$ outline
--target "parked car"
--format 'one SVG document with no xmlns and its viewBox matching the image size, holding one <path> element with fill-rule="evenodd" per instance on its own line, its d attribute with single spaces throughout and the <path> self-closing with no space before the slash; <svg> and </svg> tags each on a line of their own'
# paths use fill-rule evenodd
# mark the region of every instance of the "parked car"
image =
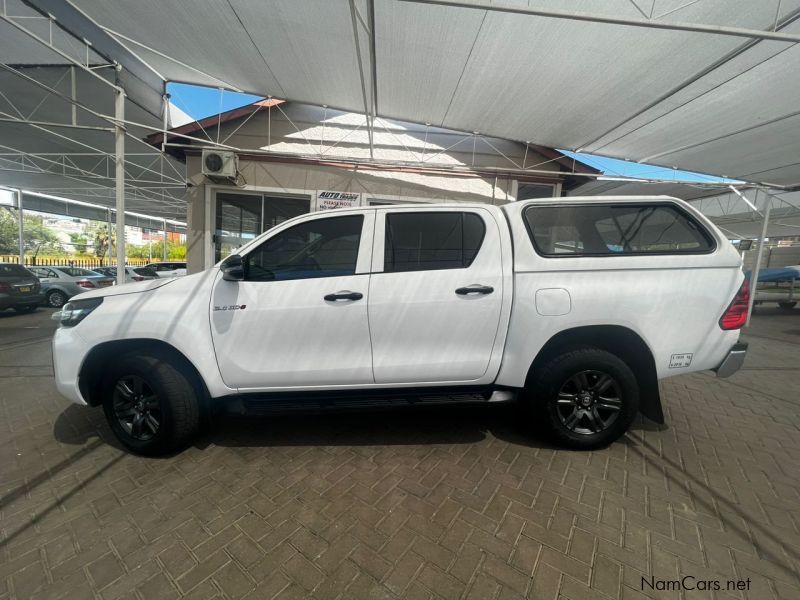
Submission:
<svg viewBox="0 0 800 600">
<path fill-rule="evenodd" d="M 73 296 L 92 289 L 110 287 L 115 283 L 115 279 L 88 269 L 66 266 L 33 266 L 28 268 L 40 279 L 46 304 L 52 307 L 61 307 Z"/>
<path fill-rule="evenodd" d="M 158 277 L 180 277 L 185 276 L 187 272 L 186 269 L 187 265 L 186 262 L 159 262 L 155 263 L 150 263 L 145 266 L 147 268 L 155 271 Z"/>
<path fill-rule="evenodd" d="M 39 282 L 34 274 L 23 266 L 9 263 L 0 263 L 0 310 L 5 310 L 11 308 L 20 313 L 34 312 L 44 299 Z"/>
<path fill-rule="evenodd" d="M 142 282 L 83 294 L 65 306 L 53 341 L 56 385 L 71 402 L 102 407 L 115 434 L 129 450 L 152 455 L 178 448 L 191 440 L 204 413 L 260 414 L 286 407 L 370 406 L 401 403 L 521 402 L 530 425 L 542 426 L 559 444 L 578 449 L 600 448 L 624 434 L 638 411 L 658 422 L 664 422 L 657 379 L 706 369 L 728 377 L 740 367 L 747 351 L 738 334 L 747 317 L 748 291 L 737 251 L 709 220 L 684 201 L 665 197 L 606 197 L 521 201 L 502 206 L 463 204 L 371 207 L 304 214 L 272 228 L 211 269 L 184 278 Z"/>
<path fill-rule="evenodd" d="M 137 281 L 142 281 L 150 279 L 158 279 L 158 275 L 151 269 L 146 267 L 129 267 L 125 266 L 125 279 L 126 283 Z M 93 269 L 93 271 L 112 278 L 116 281 L 117 273 L 117 267 L 98 267 Z"/>
</svg>

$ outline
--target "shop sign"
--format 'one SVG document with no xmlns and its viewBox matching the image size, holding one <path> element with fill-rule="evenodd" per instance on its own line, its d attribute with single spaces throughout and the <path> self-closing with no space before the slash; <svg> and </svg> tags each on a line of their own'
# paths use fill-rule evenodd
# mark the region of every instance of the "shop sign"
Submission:
<svg viewBox="0 0 800 600">
<path fill-rule="evenodd" d="M 361 194 L 359 193 L 330 191 L 320 190 L 317 193 L 317 210 L 326 210 L 342 208 L 351 208 L 360 206 L 361 202 Z"/>
</svg>

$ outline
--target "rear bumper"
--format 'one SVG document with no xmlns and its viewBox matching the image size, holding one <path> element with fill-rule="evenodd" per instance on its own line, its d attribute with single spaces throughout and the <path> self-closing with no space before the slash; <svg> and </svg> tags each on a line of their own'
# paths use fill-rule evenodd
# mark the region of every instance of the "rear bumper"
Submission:
<svg viewBox="0 0 800 600">
<path fill-rule="evenodd" d="M 729 377 L 738 371 L 743 365 L 747 352 L 748 344 L 744 342 L 738 342 L 730 350 L 723 361 L 714 371 L 718 377 L 724 378 Z"/>
<path fill-rule="evenodd" d="M 19 294 L 0 294 L 0 309 L 5 309 L 17 306 L 40 305 L 44 300 L 44 295 L 41 293 L 36 293 L 32 294 L 27 294 L 23 295 Z"/>
</svg>

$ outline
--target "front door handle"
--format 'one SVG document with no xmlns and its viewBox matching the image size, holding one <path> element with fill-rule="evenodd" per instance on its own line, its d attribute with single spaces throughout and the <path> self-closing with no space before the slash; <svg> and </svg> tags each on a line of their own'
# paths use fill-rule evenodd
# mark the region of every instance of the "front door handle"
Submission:
<svg viewBox="0 0 800 600">
<path fill-rule="evenodd" d="M 477 284 L 474 284 L 469 286 L 456 289 L 455 294 L 461 295 L 484 294 L 482 295 L 490 294 L 494 291 L 494 287 Z"/>
<path fill-rule="evenodd" d="M 324 300 L 327 301 L 334 302 L 343 300 L 354 301 L 359 300 L 363 298 L 363 294 L 356 292 L 351 292 L 346 290 L 335 293 L 324 295 Z"/>
</svg>

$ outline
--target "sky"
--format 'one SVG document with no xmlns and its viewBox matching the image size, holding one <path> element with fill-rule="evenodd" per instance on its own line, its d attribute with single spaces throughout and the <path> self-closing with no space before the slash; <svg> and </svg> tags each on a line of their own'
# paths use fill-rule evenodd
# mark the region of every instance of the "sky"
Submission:
<svg viewBox="0 0 800 600">
<path fill-rule="evenodd" d="M 167 91 L 171 96 L 172 103 L 193 118 L 197 120 L 246 105 L 263 98 L 258 96 L 225 91 L 221 95 L 218 89 L 169 82 Z M 631 177 L 649 179 L 713 183 L 718 182 L 733 183 L 737 180 L 728 179 L 652 165 L 633 162 L 583 153 L 559 150 L 565 154 L 602 171 L 609 177 Z"/>
</svg>

